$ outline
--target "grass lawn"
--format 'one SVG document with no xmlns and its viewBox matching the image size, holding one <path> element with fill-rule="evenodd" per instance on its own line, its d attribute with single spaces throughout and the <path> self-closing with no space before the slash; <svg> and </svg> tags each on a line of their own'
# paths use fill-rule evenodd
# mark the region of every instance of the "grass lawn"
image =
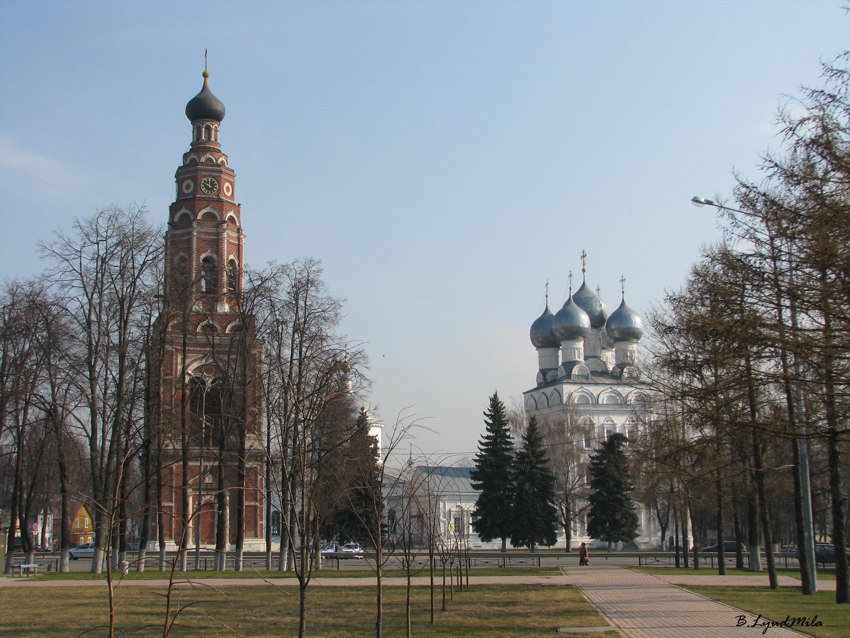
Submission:
<svg viewBox="0 0 850 638">
<path fill-rule="evenodd" d="M 794 627 L 804 633 L 823 638 L 850 637 L 850 608 L 846 605 L 838 605 L 834 603 L 835 592 L 820 592 L 806 597 L 793 588 L 783 588 L 772 590 L 766 587 L 719 587 L 689 586 L 688 589 L 705 596 L 737 608 L 749 611 L 753 615 L 746 618 L 748 624 L 752 624 L 758 615 L 774 621 L 781 621 L 790 616 L 791 618 L 805 616 L 810 619 L 816 615 L 818 620 L 824 624 L 819 627 Z M 770 636 L 769 628 L 765 635 Z"/>
<path fill-rule="evenodd" d="M 601 626 L 607 624 L 575 588 L 543 586 L 475 586 L 455 594 L 444 612 L 437 611 L 435 626 L 429 625 L 429 590 L 423 587 L 415 588 L 413 594 L 413 631 L 416 636 L 474 636 L 517 637 L 553 635 L 557 627 Z M 181 586 L 173 598 L 172 607 L 182 609 L 170 636 L 217 636 L 221 635 L 272 636 L 296 635 L 298 624 L 298 589 L 293 587 L 253 586 L 227 586 L 224 582 L 220 588 Z M 106 593 L 103 587 L 87 587 L 82 584 L 78 587 L 3 588 L 0 598 L 0 635 L 19 636 L 103 636 L 108 618 Z M 375 590 L 371 587 L 343 588 L 308 588 L 308 635 L 317 636 L 351 637 L 374 635 L 375 609 Z M 135 636 L 161 636 L 165 611 L 164 588 L 128 587 L 117 589 L 116 635 Z M 384 630 L 387 636 L 404 635 L 405 588 L 385 588 L 384 593 Z M 442 596 L 437 590 L 436 602 L 438 611 Z"/>
<path fill-rule="evenodd" d="M 698 571 L 692 568 L 658 567 L 630 567 L 634 570 L 653 575 L 665 575 L 678 574 L 714 576 L 719 575 L 716 568 L 709 568 L 701 567 Z M 767 577 L 767 569 L 760 572 L 754 572 L 744 569 L 727 568 L 726 575 L 745 576 L 758 576 Z M 835 580 L 834 568 L 833 569 L 818 570 L 817 575 L 818 580 Z M 776 574 L 782 576 L 788 576 L 799 579 L 800 575 L 799 569 L 777 569 Z"/>
</svg>

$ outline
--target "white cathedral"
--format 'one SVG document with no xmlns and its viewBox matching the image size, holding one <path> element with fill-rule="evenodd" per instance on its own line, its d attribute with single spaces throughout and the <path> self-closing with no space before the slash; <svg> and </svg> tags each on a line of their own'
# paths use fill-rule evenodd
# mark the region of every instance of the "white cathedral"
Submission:
<svg viewBox="0 0 850 638">
<path fill-rule="evenodd" d="M 560 478 L 572 494 L 572 513 L 571 546 L 594 541 L 586 534 L 589 454 L 613 433 L 620 433 L 632 440 L 639 434 L 647 419 L 646 408 L 649 390 L 640 380 L 638 361 L 638 342 L 643 334 L 642 318 L 626 304 L 624 289 L 619 307 L 609 315 L 605 303 L 586 283 L 583 252 L 582 257 L 582 285 L 554 315 L 550 310 L 547 296 L 544 313 L 533 322 L 530 331 L 530 339 L 538 354 L 538 369 L 535 388 L 523 392 L 526 416 L 536 416 L 547 436 L 551 457 L 558 457 L 568 448 L 573 460 L 560 468 L 555 458 L 556 474 L 561 470 L 564 475 Z M 639 536 L 634 540 L 639 549 L 660 545 L 660 528 L 649 507 L 637 503 L 637 512 L 640 523 Z"/>
</svg>

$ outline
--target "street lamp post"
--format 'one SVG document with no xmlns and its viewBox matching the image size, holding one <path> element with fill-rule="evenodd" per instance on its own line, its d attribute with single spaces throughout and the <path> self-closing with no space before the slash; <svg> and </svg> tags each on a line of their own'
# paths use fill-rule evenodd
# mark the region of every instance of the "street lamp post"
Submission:
<svg viewBox="0 0 850 638">
<path fill-rule="evenodd" d="M 811 571 L 811 583 L 813 592 L 817 592 L 817 569 L 815 560 L 813 523 L 808 448 L 804 428 L 804 419 L 802 387 L 801 382 L 801 365 L 798 353 L 795 351 L 793 355 L 793 365 L 795 380 L 795 388 L 796 414 L 798 425 L 797 437 L 800 453 L 800 468 L 804 523 L 804 548 Z M 721 210 L 746 214 L 742 211 L 724 205 L 707 198 L 695 196 L 690 201 L 697 206 L 709 206 Z M 795 336 L 798 332 L 798 319 L 793 293 L 790 297 L 790 314 L 792 330 Z M 790 285 L 794 287 L 794 269 L 792 265 L 789 281 Z M 789 250 L 789 259 L 791 254 Z"/>
</svg>

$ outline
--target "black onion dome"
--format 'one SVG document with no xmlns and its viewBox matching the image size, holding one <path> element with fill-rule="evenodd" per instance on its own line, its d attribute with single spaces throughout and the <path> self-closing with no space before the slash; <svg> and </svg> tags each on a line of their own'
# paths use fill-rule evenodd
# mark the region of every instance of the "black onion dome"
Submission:
<svg viewBox="0 0 850 638">
<path fill-rule="evenodd" d="M 637 341 L 643 336 L 643 323 L 641 317 L 627 305 L 624 298 L 618 309 L 611 314 L 607 321 L 606 328 L 607 335 L 613 342 L 630 341 Z"/>
<path fill-rule="evenodd" d="M 586 312 L 590 319 L 592 328 L 604 328 L 608 316 L 607 307 L 602 299 L 583 282 L 581 287 L 572 297 L 576 304 Z"/>
<path fill-rule="evenodd" d="M 554 316 L 547 304 L 543 314 L 534 321 L 530 330 L 530 339 L 535 348 L 556 347 L 560 345 L 554 330 Z"/>
<path fill-rule="evenodd" d="M 208 82 L 209 72 L 203 71 L 204 83 L 201 91 L 187 103 L 185 111 L 187 117 L 190 121 L 201 120 L 213 120 L 221 122 L 225 116 L 225 108 L 222 102 L 209 90 Z"/>
<path fill-rule="evenodd" d="M 554 328 L 556 336 L 560 341 L 578 339 L 583 339 L 589 336 L 591 328 L 591 324 L 590 319 L 586 312 L 579 307 L 570 297 L 564 305 L 556 314 L 554 318 Z"/>
</svg>

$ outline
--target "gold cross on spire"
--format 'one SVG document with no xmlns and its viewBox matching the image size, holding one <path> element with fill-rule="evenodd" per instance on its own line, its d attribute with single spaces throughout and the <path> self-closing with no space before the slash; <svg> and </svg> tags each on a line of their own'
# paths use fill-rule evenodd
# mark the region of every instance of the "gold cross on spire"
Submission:
<svg viewBox="0 0 850 638">
<path fill-rule="evenodd" d="M 620 281 L 619 279 L 621 286 L 621 293 L 624 300 L 625 292 L 625 284 L 626 280 L 624 276 L 621 276 Z"/>
<path fill-rule="evenodd" d="M 581 257 L 582 267 L 582 273 L 583 283 L 585 279 L 586 267 L 586 259 L 587 255 L 585 251 L 586 250 L 582 250 L 580 257 Z"/>
</svg>

